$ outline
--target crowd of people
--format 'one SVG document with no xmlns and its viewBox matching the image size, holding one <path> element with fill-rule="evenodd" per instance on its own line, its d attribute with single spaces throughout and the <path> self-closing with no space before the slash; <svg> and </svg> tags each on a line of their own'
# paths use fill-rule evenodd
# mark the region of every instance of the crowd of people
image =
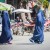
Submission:
<svg viewBox="0 0 50 50">
<path fill-rule="evenodd" d="M 44 34 L 43 33 L 45 20 L 43 10 L 41 10 L 40 6 L 36 5 L 35 5 L 33 9 L 33 13 L 32 14 L 34 18 L 35 16 L 35 29 L 33 35 L 33 36 L 34 37 L 30 38 L 30 42 L 34 43 L 33 42 L 40 44 L 44 41 Z M 9 43 L 10 45 L 10 42 L 13 38 L 11 34 L 10 25 L 9 15 L 7 11 L 3 11 L 1 16 L 2 18 L 2 33 L 0 37 L 0 43 Z M 20 22 L 19 17 L 17 17 L 17 22 Z"/>
<path fill-rule="evenodd" d="M 45 16 L 44 12 L 41 8 L 41 5 L 34 5 L 36 6 L 32 5 L 32 13 L 31 14 L 29 13 L 24 15 L 24 14 L 23 12 L 20 16 L 21 16 L 23 17 L 19 17 L 19 16 L 20 15 L 16 15 L 16 17 L 15 22 L 19 23 L 20 22 L 24 22 L 21 24 L 26 24 L 24 23 L 30 24 L 34 23 L 35 25 L 35 29 L 33 33 L 33 37 L 32 37 L 28 40 L 31 40 L 29 41 L 33 43 L 34 42 L 39 44 L 43 44 L 42 43 L 44 40 L 44 32 L 43 34 L 45 20 Z M 1 14 L 2 20 L 2 32 L 0 38 L 0 42 L 1 44 L 5 43 L 12 44 L 10 43 L 13 38 L 11 33 L 10 26 L 9 14 L 8 11 L 2 11 L 2 16 Z M 29 7 L 31 10 L 31 6 L 28 4 L 30 7 Z M 32 15 L 31 16 L 31 17 L 28 16 Z M 24 16 L 22 16 L 23 14 Z"/>
</svg>

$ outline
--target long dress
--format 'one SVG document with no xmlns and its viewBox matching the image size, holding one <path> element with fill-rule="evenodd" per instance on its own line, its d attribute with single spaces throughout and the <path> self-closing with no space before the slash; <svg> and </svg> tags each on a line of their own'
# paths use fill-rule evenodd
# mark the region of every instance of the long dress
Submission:
<svg viewBox="0 0 50 50">
<path fill-rule="evenodd" d="M 0 43 L 6 43 L 12 40 L 12 37 L 10 27 L 10 23 L 8 11 L 3 11 L 2 20 L 2 33 L 0 39 Z"/>
<path fill-rule="evenodd" d="M 43 42 L 44 40 L 44 34 L 43 33 L 45 20 L 43 11 L 40 9 L 38 13 L 36 18 L 35 29 L 33 35 L 32 40 L 34 40 L 34 42 Z"/>
</svg>

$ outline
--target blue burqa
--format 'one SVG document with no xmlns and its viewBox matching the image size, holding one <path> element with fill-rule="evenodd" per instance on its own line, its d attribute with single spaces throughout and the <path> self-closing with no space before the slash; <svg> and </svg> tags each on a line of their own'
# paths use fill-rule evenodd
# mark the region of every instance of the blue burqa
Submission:
<svg viewBox="0 0 50 50">
<path fill-rule="evenodd" d="M 2 20 L 2 33 L 0 39 L 0 43 L 6 43 L 12 40 L 12 37 L 10 27 L 9 15 L 7 11 L 3 11 Z"/>
<path fill-rule="evenodd" d="M 44 34 L 43 33 L 45 20 L 43 11 L 40 9 L 38 13 L 36 18 L 35 29 L 33 35 L 32 40 L 34 40 L 34 42 L 43 42 L 44 40 Z"/>
</svg>

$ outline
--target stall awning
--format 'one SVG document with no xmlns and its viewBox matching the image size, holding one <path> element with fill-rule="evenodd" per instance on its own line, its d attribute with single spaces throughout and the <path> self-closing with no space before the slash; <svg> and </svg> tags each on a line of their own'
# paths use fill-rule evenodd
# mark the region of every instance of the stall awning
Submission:
<svg viewBox="0 0 50 50">
<path fill-rule="evenodd" d="M 0 0 L 0 2 L 5 2 L 5 0 Z"/>
</svg>

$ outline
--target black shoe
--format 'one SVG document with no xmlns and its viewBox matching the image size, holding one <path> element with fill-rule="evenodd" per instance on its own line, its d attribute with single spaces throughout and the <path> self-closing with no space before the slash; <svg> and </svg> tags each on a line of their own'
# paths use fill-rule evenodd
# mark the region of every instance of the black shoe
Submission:
<svg viewBox="0 0 50 50">
<path fill-rule="evenodd" d="M 42 44 L 42 42 L 40 41 L 33 41 L 38 44 Z"/>
<path fill-rule="evenodd" d="M 38 44 L 42 44 L 42 42 L 38 42 Z"/>
<path fill-rule="evenodd" d="M 34 43 L 33 42 L 35 41 L 30 38 L 30 40 L 29 38 L 30 42 Z"/>
</svg>

